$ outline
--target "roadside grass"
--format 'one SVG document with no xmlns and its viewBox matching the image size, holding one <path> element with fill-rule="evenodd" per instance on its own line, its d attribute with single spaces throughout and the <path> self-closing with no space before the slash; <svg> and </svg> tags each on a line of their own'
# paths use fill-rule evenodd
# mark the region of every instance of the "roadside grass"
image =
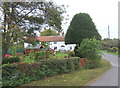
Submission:
<svg viewBox="0 0 120 88">
<path fill-rule="evenodd" d="M 83 86 L 94 79 L 95 78 L 99 76 L 109 69 L 110 69 L 111 66 L 109 62 L 103 59 L 101 61 L 101 66 L 97 68 L 93 69 L 85 69 L 81 70 L 81 69 L 77 71 L 73 72 L 72 72 L 69 74 L 64 74 L 51 77 L 47 78 L 42 80 L 34 81 L 31 83 L 25 84 L 21 86 Z"/>
<path fill-rule="evenodd" d="M 115 52 L 109 52 L 105 50 L 102 50 L 102 52 L 103 52 L 114 55 L 118 55 L 118 52 L 113 53 Z"/>
</svg>

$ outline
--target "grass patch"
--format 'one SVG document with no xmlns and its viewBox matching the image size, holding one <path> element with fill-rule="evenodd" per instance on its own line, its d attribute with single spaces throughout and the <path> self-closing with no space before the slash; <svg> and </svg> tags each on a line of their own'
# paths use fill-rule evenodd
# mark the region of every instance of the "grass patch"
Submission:
<svg viewBox="0 0 120 88">
<path fill-rule="evenodd" d="M 29 56 L 25 56 L 22 60 L 22 62 L 27 63 L 32 63 L 36 60 L 33 59 L 29 59 L 31 58 Z"/>
<path fill-rule="evenodd" d="M 57 59 L 64 59 L 65 56 L 68 56 L 68 54 L 62 53 L 57 53 L 57 54 L 53 56 L 52 54 L 50 58 Z M 21 62 L 27 63 L 31 63 L 35 62 L 34 58 L 32 59 L 30 59 L 30 56 L 25 56 L 25 57 L 21 59 Z"/>
<path fill-rule="evenodd" d="M 64 53 L 57 53 L 54 55 L 49 55 L 51 56 L 47 59 L 53 59 L 51 60 L 58 59 L 65 59 L 65 55 L 67 58 L 68 54 Z"/>
<path fill-rule="evenodd" d="M 23 85 L 21 86 L 84 86 L 84 85 L 100 75 L 109 69 L 110 69 L 111 66 L 109 62 L 103 59 L 101 61 L 101 66 L 97 68 L 93 69 L 86 69 L 73 72 L 72 72 L 69 74 L 67 74 L 59 75 L 48 78 L 42 80 L 34 81 L 31 83 Z"/>
<path fill-rule="evenodd" d="M 57 53 L 55 56 L 58 58 L 64 58 L 64 56 L 68 56 L 68 54 L 62 53 Z"/>
<path fill-rule="evenodd" d="M 102 52 L 103 52 L 114 55 L 118 55 L 118 52 L 109 52 L 105 50 L 102 50 Z"/>
</svg>

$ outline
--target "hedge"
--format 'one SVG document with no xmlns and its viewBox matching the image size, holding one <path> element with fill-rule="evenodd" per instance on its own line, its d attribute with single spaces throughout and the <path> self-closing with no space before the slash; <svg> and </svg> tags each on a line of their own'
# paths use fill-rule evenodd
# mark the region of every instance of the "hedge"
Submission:
<svg viewBox="0 0 120 88">
<path fill-rule="evenodd" d="M 46 60 L 41 62 L 33 63 L 27 63 L 11 64 L 3 65 L 2 70 L 2 78 L 3 76 L 2 83 L 3 81 L 3 86 L 14 86 L 14 87 L 27 83 L 31 82 L 35 80 L 37 80 L 44 79 L 44 78 L 60 74 L 70 73 L 71 71 L 78 70 L 80 67 L 80 59 L 76 57 L 77 58 L 73 57 L 71 59 L 67 59 L 53 60 Z"/>
<path fill-rule="evenodd" d="M 20 62 L 20 57 L 5 57 L 4 59 L 3 57 L 2 63 L 5 64 L 17 62 Z"/>
</svg>

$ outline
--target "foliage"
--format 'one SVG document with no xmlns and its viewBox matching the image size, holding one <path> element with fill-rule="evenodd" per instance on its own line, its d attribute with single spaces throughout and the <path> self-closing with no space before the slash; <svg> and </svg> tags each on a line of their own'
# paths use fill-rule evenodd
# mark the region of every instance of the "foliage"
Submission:
<svg viewBox="0 0 120 88">
<path fill-rule="evenodd" d="M 119 55 L 119 54 L 118 50 L 117 52 L 109 52 L 105 50 L 102 50 L 102 52 L 103 52 L 114 55 Z"/>
<path fill-rule="evenodd" d="M 87 58 L 88 60 L 88 67 L 92 68 L 98 66 L 101 58 L 98 54 L 100 53 L 100 48 L 101 50 L 100 46 L 101 48 L 101 44 L 99 40 L 97 40 L 94 38 L 89 39 L 87 38 L 88 39 L 83 39 L 83 40 L 78 48 L 77 52 L 78 50 L 78 54 L 79 54 L 83 57 Z"/>
<path fill-rule="evenodd" d="M 21 48 L 16 47 L 16 53 L 24 53 L 25 51 L 25 49 L 21 47 Z M 11 54 L 12 56 L 12 48 L 9 48 L 7 52 L 7 54 Z"/>
<path fill-rule="evenodd" d="M 81 86 L 86 86 L 86 84 L 87 84 L 94 79 L 98 77 L 105 72 L 110 69 L 111 66 L 109 62 L 104 59 L 102 59 L 101 62 L 101 66 L 97 68 L 93 69 L 87 69 L 81 70 L 81 69 L 77 71 L 74 71 L 69 74 L 64 74 L 55 76 L 41 80 L 38 80 L 21 86 L 46 86 L 50 85 L 48 86 L 53 86 L 53 88 L 57 86 L 60 86 L 60 87 L 61 88 L 61 86 L 62 86 L 66 86 L 64 88 L 68 86 L 76 86 L 76 88 L 80 88 L 80 86 L 83 88 L 85 88 Z M 56 87 L 58 88 L 60 88 L 58 87 Z"/>
<path fill-rule="evenodd" d="M 41 42 L 41 46 L 45 46 L 43 47 L 48 48 L 50 44 L 49 42 L 43 42 L 45 41 Z"/>
<path fill-rule="evenodd" d="M 20 58 L 18 57 L 6 57 L 5 59 L 4 57 L 2 63 L 5 64 L 17 62 L 20 62 Z"/>
<path fill-rule="evenodd" d="M 36 62 L 38 60 L 44 59 L 44 54 L 42 54 L 46 52 L 44 51 L 38 51 L 37 53 L 36 51 L 35 58 Z"/>
<path fill-rule="evenodd" d="M 40 32 L 40 35 L 43 36 L 55 36 L 59 35 L 55 30 L 47 29 L 43 30 L 45 31 Z"/>
<path fill-rule="evenodd" d="M 19 45 L 23 45 L 24 39 L 23 38 L 24 30 L 19 28 L 18 26 L 14 26 L 14 27 L 2 33 L 2 41 L 3 47 L 2 45 L 3 52 L 3 56 L 7 53 L 8 49 L 12 47 L 18 47 Z"/>
<path fill-rule="evenodd" d="M 65 43 L 68 44 L 80 44 L 81 43 L 83 39 L 87 38 L 91 38 L 95 37 L 95 38 L 100 40 L 101 38 L 100 34 L 98 32 L 94 23 L 93 22 L 91 17 L 86 13 L 78 13 L 80 14 L 76 14 L 73 18 L 71 22 L 69 27 L 65 36 Z"/>
<path fill-rule="evenodd" d="M 16 47 L 13 47 L 12 50 L 12 56 L 15 56 L 16 54 Z"/>
<path fill-rule="evenodd" d="M 114 52 L 114 53 L 118 51 L 118 48 L 117 47 L 113 47 L 106 50 L 109 52 Z"/>
<path fill-rule="evenodd" d="M 26 63 L 31 63 L 35 62 L 35 61 L 34 57 L 33 59 L 30 59 L 30 56 L 26 56 L 22 58 L 21 57 L 21 62 Z"/>
<path fill-rule="evenodd" d="M 118 45 L 119 40 L 117 39 L 103 39 L 102 42 L 102 50 L 107 50 L 109 52 L 117 52 L 118 51 L 118 47 L 119 43 Z"/>
<path fill-rule="evenodd" d="M 34 49 L 33 47 L 30 51 L 30 55 L 29 53 L 30 59 L 34 59 Z"/>
<path fill-rule="evenodd" d="M 87 64 L 86 68 L 91 69 L 98 67 L 102 66 L 101 65 L 100 63 L 101 57 L 102 56 L 98 55 L 97 54 L 96 59 L 93 60 L 89 59 L 91 60 L 87 60 Z"/>
<path fill-rule="evenodd" d="M 3 57 L 6 53 L 8 48 L 9 48 L 16 43 L 23 43 L 24 41 L 24 37 L 34 37 L 37 35 L 33 32 L 36 30 L 40 31 L 42 28 L 47 27 L 53 27 L 56 31 L 60 32 L 62 31 L 61 26 L 61 22 L 63 19 L 63 18 L 62 14 L 65 13 L 65 7 L 63 6 L 59 6 L 52 2 L 46 2 L 48 1 L 40 2 L 31 2 L 27 1 L 29 2 L 5 2 L 1 3 L 0 8 L 1 13 L 3 17 L 1 18 L 1 22 L 2 22 L 4 27 L 3 28 L 4 30 L 2 34 L 3 35 L 2 39 L 3 37 Z"/>
<path fill-rule="evenodd" d="M 52 52 L 52 51 L 47 50 L 45 51 L 40 51 L 36 52 L 35 56 L 35 60 L 38 61 L 45 59 L 48 59 L 50 55 Z"/>
<path fill-rule="evenodd" d="M 78 70 L 80 67 L 80 62 L 79 58 L 72 58 L 70 59 L 54 60 L 46 60 L 39 63 L 23 63 L 15 64 L 3 65 L 2 69 L 3 69 L 2 73 L 3 77 L 2 82 L 3 80 L 3 86 L 18 86 L 32 81 L 37 80 L 38 80 L 48 77 L 59 74 L 62 74 L 71 72 L 73 70 Z"/>
<path fill-rule="evenodd" d="M 89 59 L 96 59 L 96 57 L 100 52 L 101 47 L 100 49 L 101 45 L 101 44 L 99 40 L 97 40 L 94 38 L 89 39 L 87 38 L 88 39 L 83 39 L 83 40 L 78 49 L 79 54 L 81 54 L 83 58 L 84 57 L 85 57 Z"/>
<path fill-rule="evenodd" d="M 75 52 L 73 51 L 69 51 L 68 54 L 68 56 L 73 57 L 75 56 Z"/>
<path fill-rule="evenodd" d="M 102 42 L 103 48 L 104 46 L 109 47 L 118 47 L 118 41 L 120 40 L 116 39 L 106 39 L 108 38 L 102 40 Z"/>
<path fill-rule="evenodd" d="M 63 59 L 68 58 L 68 54 L 62 53 L 57 52 L 55 55 L 51 54 L 48 59 L 52 60 Z"/>
</svg>

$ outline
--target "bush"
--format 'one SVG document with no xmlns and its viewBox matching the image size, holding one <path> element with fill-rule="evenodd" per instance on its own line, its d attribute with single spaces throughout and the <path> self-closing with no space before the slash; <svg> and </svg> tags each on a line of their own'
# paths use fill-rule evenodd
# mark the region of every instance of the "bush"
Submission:
<svg viewBox="0 0 120 88">
<path fill-rule="evenodd" d="M 11 64 L 3 65 L 2 70 L 3 68 L 2 73 L 3 77 L 2 82 L 3 82 L 3 86 L 18 86 L 32 81 L 37 80 L 38 80 L 48 77 L 55 75 L 60 74 L 68 73 L 74 70 L 78 70 L 80 67 L 80 59 L 78 58 L 72 58 L 70 59 L 53 60 L 47 60 L 37 63 L 25 63 Z"/>
<path fill-rule="evenodd" d="M 69 51 L 68 54 L 68 56 L 72 57 L 76 56 L 75 55 L 74 51 Z"/>
<path fill-rule="evenodd" d="M 87 63 L 86 69 L 87 68 L 88 69 L 92 69 L 100 66 L 101 64 L 100 65 L 101 56 L 99 54 L 96 59 L 92 60 L 88 60 Z"/>
<path fill-rule="evenodd" d="M 40 61 L 38 60 L 44 59 L 48 59 L 50 56 L 50 54 L 51 56 L 53 51 L 45 50 L 47 51 L 40 51 L 36 52 L 35 56 L 35 60 Z"/>
<path fill-rule="evenodd" d="M 118 48 L 117 47 L 114 47 L 110 48 L 106 51 L 111 52 L 117 52 L 118 50 Z"/>
<path fill-rule="evenodd" d="M 101 45 L 100 41 L 95 39 L 96 38 L 91 39 L 87 39 L 89 38 L 83 40 L 78 48 L 77 52 L 78 50 L 78 54 L 79 53 L 85 58 L 87 58 L 88 62 L 88 66 L 89 64 L 88 68 L 91 64 L 92 67 L 89 68 L 92 68 L 97 66 L 98 63 L 99 65 L 99 60 L 100 58 L 98 54 L 100 53 L 100 49 Z"/>
<path fill-rule="evenodd" d="M 30 51 L 30 55 L 29 53 L 30 59 L 34 59 L 34 51 L 33 47 Z"/>
<path fill-rule="evenodd" d="M 20 58 L 18 57 L 6 57 L 5 59 L 4 57 L 2 63 L 5 64 L 17 62 L 20 62 Z"/>
<path fill-rule="evenodd" d="M 35 56 L 35 60 L 39 61 L 40 60 L 45 58 L 45 55 L 46 51 L 39 51 L 37 52 L 36 52 Z"/>
</svg>

